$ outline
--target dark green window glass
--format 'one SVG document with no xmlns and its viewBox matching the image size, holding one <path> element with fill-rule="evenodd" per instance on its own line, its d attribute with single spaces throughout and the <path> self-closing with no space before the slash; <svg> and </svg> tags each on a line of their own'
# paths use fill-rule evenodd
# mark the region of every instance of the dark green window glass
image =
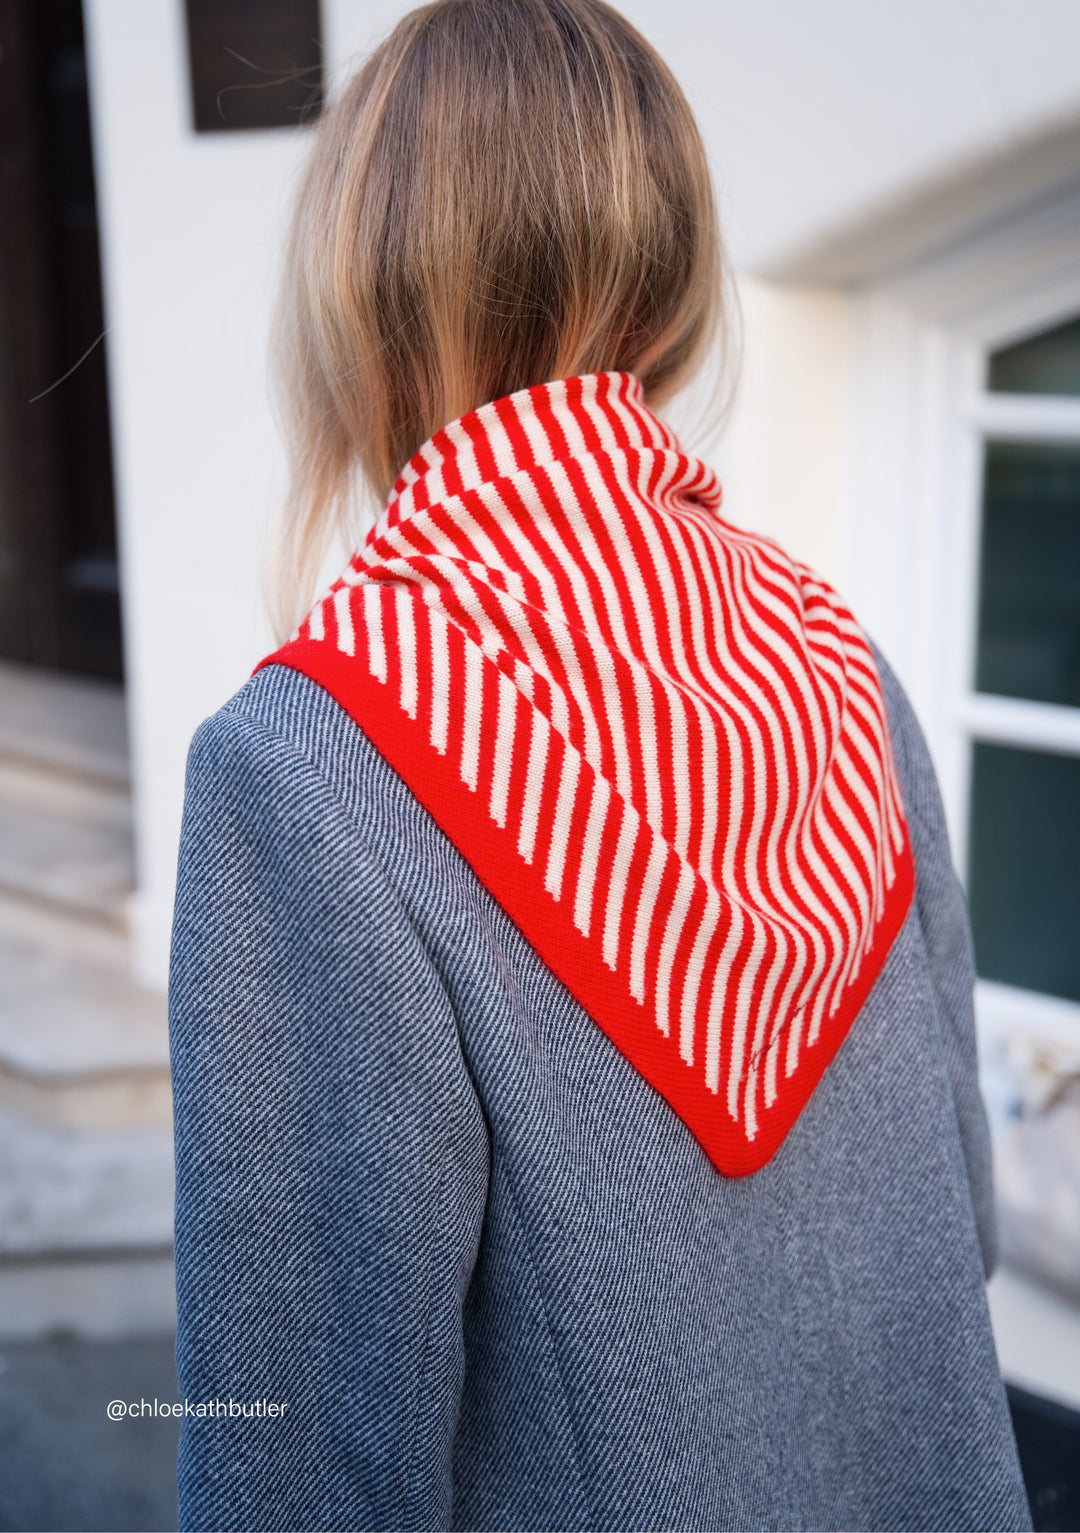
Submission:
<svg viewBox="0 0 1080 1533">
<path fill-rule="evenodd" d="M 968 890 L 978 972 L 983 978 L 1080 1001 L 1080 759 L 977 742 L 974 749 Z"/>
<path fill-rule="evenodd" d="M 1050 445 L 993 442 L 986 446 L 980 567 L 976 687 L 979 691 L 1070 706 L 1080 706 L 1080 444 Z"/>
<path fill-rule="evenodd" d="M 989 362 L 989 389 L 995 392 L 1052 395 L 1080 395 L 1080 317 L 1070 322 L 993 353 Z"/>
</svg>

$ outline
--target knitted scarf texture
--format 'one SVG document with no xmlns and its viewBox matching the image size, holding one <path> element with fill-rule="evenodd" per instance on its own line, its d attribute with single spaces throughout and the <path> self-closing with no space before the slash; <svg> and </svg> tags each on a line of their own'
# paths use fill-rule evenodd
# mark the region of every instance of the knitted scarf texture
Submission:
<svg viewBox="0 0 1080 1533">
<path fill-rule="evenodd" d="M 406 465 L 374 530 L 289 642 L 265 661 L 294 667 L 328 690 L 368 735 L 584 1010 L 676 1112 L 723 1175 L 751 1174 L 777 1151 L 845 1037 L 885 961 L 913 897 L 913 866 L 879 678 L 869 645 L 837 593 L 770 541 L 721 519 L 719 482 L 645 405 L 638 379 L 606 372 L 541 385 L 493 402 L 440 430 Z"/>
</svg>

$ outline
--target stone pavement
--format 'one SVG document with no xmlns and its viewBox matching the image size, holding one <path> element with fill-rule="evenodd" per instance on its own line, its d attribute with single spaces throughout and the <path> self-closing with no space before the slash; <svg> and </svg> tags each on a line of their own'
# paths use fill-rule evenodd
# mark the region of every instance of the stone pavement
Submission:
<svg viewBox="0 0 1080 1533">
<path fill-rule="evenodd" d="M 179 1422 L 165 1417 L 110 1421 L 105 1413 L 109 1400 L 176 1400 L 177 1394 L 172 1338 L 94 1342 L 58 1335 L 42 1341 L 0 1345 L 0 1530 L 22 1533 L 107 1530 L 152 1533 L 176 1528 L 175 1461 Z"/>
<path fill-rule="evenodd" d="M 28 1340 L 63 1326 L 85 1335 L 164 1334 L 174 1324 L 168 1275 L 172 1232 L 172 1151 L 165 999 L 133 983 L 127 925 L 135 877 L 132 814 L 123 695 L 118 686 L 0 662 L 0 1336 Z"/>
</svg>

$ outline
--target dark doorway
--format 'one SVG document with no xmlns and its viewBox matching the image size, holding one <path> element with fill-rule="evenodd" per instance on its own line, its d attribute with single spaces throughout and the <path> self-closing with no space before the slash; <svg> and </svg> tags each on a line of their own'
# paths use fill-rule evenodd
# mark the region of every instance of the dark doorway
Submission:
<svg viewBox="0 0 1080 1533">
<path fill-rule="evenodd" d="M 119 678 L 122 674 L 121 625 L 104 341 L 94 344 L 103 331 L 100 261 L 81 0 L 0 0 L 0 656 L 61 669 Z"/>
</svg>

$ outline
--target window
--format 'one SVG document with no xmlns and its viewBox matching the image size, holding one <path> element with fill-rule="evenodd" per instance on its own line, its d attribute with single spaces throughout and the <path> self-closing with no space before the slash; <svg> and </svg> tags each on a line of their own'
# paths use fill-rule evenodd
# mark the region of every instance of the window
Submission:
<svg viewBox="0 0 1080 1533">
<path fill-rule="evenodd" d="M 1009 1010 L 1016 1020 L 1042 996 L 1073 1004 L 1080 1020 L 1080 321 L 1074 319 L 990 353 L 974 413 L 981 463 L 969 675 L 959 697 L 959 721 L 968 755 L 965 862 L 977 964 L 985 1007 Z"/>
<path fill-rule="evenodd" d="M 979 975 L 976 996 L 980 1064 L 994 1138 L 1000 1238 L 1006 1260 L 1062 1288 L 1077 1291 L 1076 1198 L 1080 1180 L 1072 1113 L 1080 1062 L 1080 188 L 1073 181 L 1045 197 L 1003 203 L 996 216 L 867 281 L 854 302 L 851 459 L 844 528 L 844 589 L 908 692 L 925 731 L 941 786 L 954 858 L 967 886 Z M 1030 1308 L 1029 1290 L 1000 1289 L 995 1325 L 1004 1365 L 1041 1393 L 1072 1400 L 1058 1363 L 1080 1340 L 1080 1310 Z M 1032 1355 L 1031 1329 L 1046 1324 L 1046 1357 Z"/>
<path fill-rule="evenodd" d="M 323 85 L 319 0 L 186 0 L 189 63 L 194 126 L 199 133 L 295 126 L 312 120 L 321 110 Z"/>
</svg>

